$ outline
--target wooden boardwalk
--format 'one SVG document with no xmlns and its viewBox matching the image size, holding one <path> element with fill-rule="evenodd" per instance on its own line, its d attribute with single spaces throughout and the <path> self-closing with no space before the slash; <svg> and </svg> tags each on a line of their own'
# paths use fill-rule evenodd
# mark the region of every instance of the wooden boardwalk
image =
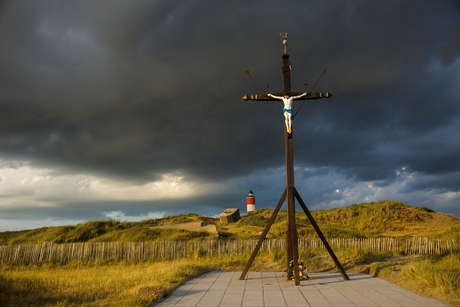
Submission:
<svg viewBox="0 0 460 307">
<path fill-rule="evenodd" d="M 393 307 L 410 306 L 433 307 L 450 306 L 438 301 L 425 298 L 383 280 L 359 273 L 348 273 L 350 281 L 344 281 L 340 273 L 310 273 L 311 281 L 301 280 L 301 285 L 297 287 L 292 283 L 281 277 L 282 273 L 268 272 L 249 272 L 245 280 L 237 280 L 242 272 L 212 272 L 192 280 L 179 287 L 167 300 L 154 306 L 159 307 L 192 307 L 196 306 L 211 307 L 233 307 L 237 306 L 266 307 L 316 306 L 320 307 L 351 306 L 374 307 L 380 306 Z"/>
</svg>

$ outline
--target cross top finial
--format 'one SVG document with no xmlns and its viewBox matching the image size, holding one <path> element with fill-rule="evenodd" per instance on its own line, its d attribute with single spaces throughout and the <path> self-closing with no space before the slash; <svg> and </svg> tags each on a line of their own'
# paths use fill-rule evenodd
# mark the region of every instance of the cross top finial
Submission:
<svg viewBox="0 0 460 307">
<path fill-rule="evenodd" d="M 280 36 L 283 40 L 284 50 L 284 54 L 287 54 L 287 48 L 289 45 L 287 43 L 288 33 L 283 34 L 281 31 Z"/>
</svg>

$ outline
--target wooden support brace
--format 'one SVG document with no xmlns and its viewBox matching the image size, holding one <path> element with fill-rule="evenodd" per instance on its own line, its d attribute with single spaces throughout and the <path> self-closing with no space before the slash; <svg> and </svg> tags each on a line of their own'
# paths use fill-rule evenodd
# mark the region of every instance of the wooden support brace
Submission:
<svg viewBox="0 0 460 307">
<path fill-rule="evenodd" d="M 243 280 L 244 279 L 258 252 L 265 238 L 281 207 L 283 203 L 286 198 L 286 189 L 285 189 L 271 217 L 260 238 L 254 250 L 243 271 L 239 279 L 239 280 Z"/>
<path fill-rule="evenodd" d="M 294 187 L 294 194 L 300 205 L 304 211 L 315 230 L 326 248 L 334 262 L 336 266 L 345 280 L 349 280 L 348 276 L 329 245 L 326 239 L 319 228 L 310 212 L 309 211 L 296 189 Z"/>
</svg>

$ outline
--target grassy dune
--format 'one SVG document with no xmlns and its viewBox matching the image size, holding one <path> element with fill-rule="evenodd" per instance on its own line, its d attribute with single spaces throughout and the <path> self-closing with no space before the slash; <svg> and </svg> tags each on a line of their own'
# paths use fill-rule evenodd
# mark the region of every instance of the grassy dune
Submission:
<svg viewBox="0 0 460 307">
<path fill-rule="evenodd" d="M 29 230 L 5 232 L 0 232 L 0 245 L 27 244 L 40 244 L 44 242 L 63 243 L 90 242 L 140 242 L 154 240 L 182 240 L 215 238 L 215 236 L 205 232 L 191 232 L 179 229 L 149 229 L 149 227 L 203 221 L 211 224 L 215 224 L 217 219 L 199 216 L 193 213 L 186 215 L 169 216 L 159 219 L 153 219 L 137 222 L 122 222 L 110 219 L 109 220 L 91 221 L 75 225 L 54 227 L 45 227 L 37 229 Z"/>
<path fill-rule="evenodd" d="M 381 202 L 366 203 L 333 209 L 311 211 L 312 215 L 326 237 L 337 238 L 364 237 L 381 237 L 386 236 L 391 237 L 420 236 L 437 237 L 447 239 L 460 239 L 460 218 L 445 214 L 436 212 L 424 207 L 412 207 L 396 201 L 379 201 Z M 265 209 L 260 209 L 242 218 L 236 223 L 220 228 L 221 232 L 224 236 L 234 238 L 239 237 L 254 238 L 262 231 L 270 218 L 273 210 Z M 299 237 L 311 238 L 318 236 L 303 211 L 296 211 L 296 218 Z M 287 230 L 287 211 L 281 209 L 270 230 L 268 237 L 283 237 Z"/>
<path fill-rule="evenodd" d="M 258 209 L 253 213 L 243 216 L 238 222 L 222 226 L 218 218 L 200 216 L 195 214 L 170 216 L 159 219 L 153 219 L 137 222 L 123 222 L 112 220 L 91 221 L 71 226 L 47 227 L 31 230 L 4 232 L 0 232 L 0 245 L 25 244 L 40 244 L 44 242 L 62 243 L 123 241 L 138 242 L 154 240 L 180 240 L 215 239 L 215 235 L 204 232 L 188 231 L 180 229 L 152 229 L 148 227 L 203 221 L 210 225 L 216 225 L 221 239 L 258 238 L 259 234 L 267 224 L 274 210 L 268 209 Z M 340 238 L 355 237 L 372 237 L 387 236 L 391 237 L 412 236 L 425 236 L 446 239 L 460 239 L 460 218 L 445 214 L 436 212 L 424 207 L 412 207 L 396 201 L 380 201 L 327 210 L 310 211 L 326 237 Z M 285 235 L 287 228 L 286 224 L 287 216 L 287 211 L 281 209 L 267 237 L 279 238 Z M 317 236 L 312 226 L 302 211 L 297 211 L 296 215 L 299 237 L 311 238 Z"/>
</svg>

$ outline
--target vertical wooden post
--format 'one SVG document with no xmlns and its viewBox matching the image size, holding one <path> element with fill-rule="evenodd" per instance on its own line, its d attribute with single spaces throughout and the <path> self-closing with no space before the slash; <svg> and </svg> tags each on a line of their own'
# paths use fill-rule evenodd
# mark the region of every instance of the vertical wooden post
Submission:
<svg viewBox="0 0 460 307">
<path fill-rule="evenodd" d="M 293 134 L 287 132 L 287 128 L 285 126 L 285 145 L 286 167 L 286 181 L 288 221 L 287 244 L 287 258 L 288 270 L 289 268 L 289 264 L 292 260 L 293 266 L 293 272 L 295 281 L 295 285 L 300 285 L 298 262 L 298 241 L 296 227 L 295 214 L 294 191 L 294 175 L 293 142 Z M 283 65 L 284 63 L 284 54 L 283 56 Z"/>
<path fill-rule="evenodd" d="M 282 65 L 281 69 L 283 76 L 283 92 L 285 93 L 289 93 L 291 92 L 291 88 L 290 73 L 291 67 L 290 63 L 289 56 L 288 54 L 283 54 L 282 59 Z"/>
</svg>

